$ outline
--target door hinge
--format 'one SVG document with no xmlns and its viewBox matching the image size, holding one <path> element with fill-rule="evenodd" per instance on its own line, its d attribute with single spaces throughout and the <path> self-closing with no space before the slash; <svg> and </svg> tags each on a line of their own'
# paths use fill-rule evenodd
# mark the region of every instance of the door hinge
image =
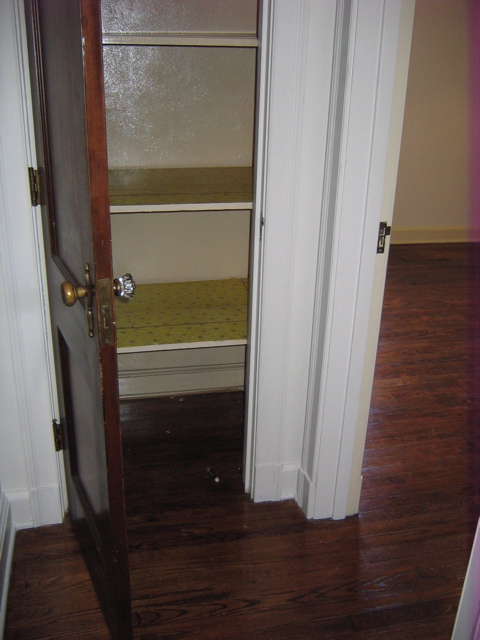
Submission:
<svg viewBox="0 0 480 640">
<path fill-rule="evenodd" d="M 377 253 L 381 254 L 385 252 L 386 238 L 388 236 L 391 234 L 391 226 L 388 226 L 387 222 L 380 222 L 379 226 L 379 230 L 377 244 Z"/>
<path fill-rule="evenodd" d="M 31 167 L 28 168 L 29 180 L 30 192 L 31 202 L 32 206 L 38 206 L 40 203 L 40 193 L 39 178 L 38 171 Z"/>
<path fill-rule="evenodd" d="M 54 438 L 55 450 L 58 452 L 64 449 L 63 443 L 62 430 L 62 424 L 53 419 L 52 422 L 53 432 Z"/>
</svg>

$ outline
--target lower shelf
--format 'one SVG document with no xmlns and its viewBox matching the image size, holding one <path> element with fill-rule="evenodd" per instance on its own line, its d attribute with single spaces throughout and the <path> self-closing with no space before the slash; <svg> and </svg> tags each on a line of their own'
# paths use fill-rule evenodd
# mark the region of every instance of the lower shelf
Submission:
<svg viewBox="0 0 480 640">
<path fill-rule="evenodd" d="M 120 300 L 116 304 L 119 377 L 119 389 L 121 398 L 152 397 L 160 395 L 203 392 L 243 388 L 247 334 L 248 283 L 243 279 L 222 280 L 138 285 L 135 298 L 127 303 Z"/>
<path fill-rule="evenodd" d="M 118 353 L 119 375 L 119 389 L 121 398 L 153 397 L 163 395 L 173 395 L 185 393 L 194 393 L 243 388 L 245 372 L 245 345 L 203 347 L 191 349 L 177 349 L 122 353 Z"/>
<path fill-rule="evenodd" d="M 127 302 L 121 299 L 116 302 L 117 345 L 120 352 L 150 349 L 170 349 L 183 345 L 191 345 L 197 343 L 236 342 L 245 342 L 247 337 L 248 283 L 246 279 L 232 278 L 223 280 L 144 284 L 138 285 L 135 298 Z"/>
</svg>

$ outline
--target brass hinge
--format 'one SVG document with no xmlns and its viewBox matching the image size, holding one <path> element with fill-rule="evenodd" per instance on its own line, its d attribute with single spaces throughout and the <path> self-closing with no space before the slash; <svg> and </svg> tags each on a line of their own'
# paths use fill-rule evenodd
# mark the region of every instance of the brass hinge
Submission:
<svg viewBox="0 0 480 640">
<path fill-rule="evenodd" d="M 30 166 L 28 169 L 29 178 L 30 192 L 31 202 L 32 206 L 38 206 L 40 203 L 40 191 L 39 178 L 38 171 Z"/>
<path fill-rule="evenodd" d="M 379 229 L 377 244 L 377 253 L 382 255 L 385 251 L 386 237 L 391 234 L 391 226 L 388 226 L 387 222 L 380 222 Z"/>
<path fill-rule="evenodd" d="M 58 452 L 64 449 L 63 443 L 62 430 L 62 425 L 56 419 L 52 419 L 52 423 L 54 439 L 55 449 Z"/>
</svg>

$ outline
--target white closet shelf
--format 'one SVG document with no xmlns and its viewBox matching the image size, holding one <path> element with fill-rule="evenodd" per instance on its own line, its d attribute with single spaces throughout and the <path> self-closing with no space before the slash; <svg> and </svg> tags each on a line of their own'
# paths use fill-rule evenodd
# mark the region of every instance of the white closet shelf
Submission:
<svg viewBox="0 0 480 640">
<path fill-rule="evenodd" d="M 200 168 L 124 169 L 114 169 L 109 171 L 110 204 L 112 213 L 134 213 L 163 211 L 243 210 L 252 208 L 253 190 L 253 173 L 251 167 L 202 167 Z"/>
<path fill-rule="evenodd" d="M 148 351 L 186 349 L 213 346 L 229 346 L 246 344 L 248 317 L 248 281 L 244 278 L 231 278 L 219 280 L 138 284 L 135 298 L 127 302 L 117 299 L 115 306 L 117 333 L 117 345 L 120 353 L 130 353 Z"/>
<path fill-rule="evenodd" d="M 217 203 L 192 203 L 156 205 L 133 205 L 128 206 L 124 205 L 110 206 L 110 214 L 154 213 L 182 212 L 229 211 L 243 211 L 252 209 L 253 203 L 251 202 Z"/>
<path fill-rule="evenodd" d="M 219 347 L 236 346 L 247 345 L 247 339 L 241 339 L 239 340 L 226 340 L 208 341 L 185 343 L 177 343 L 157 345 L 150 345 L 127 347 L 120 347 L 116 349 L 119 354 L 132 353 L 139 353 L 159 351 L 168 351 L 193 349 Z"/>
<path fill-rule="evenodd" d="M 249 33 L 204 33 L 200 32 L 176 33 L 161 33 L 139 32 L 131 33 L 127 32 L 115 33 L 107 32 L 103 34 L 102 41 L 103 45 L 157 46 L 231 47 L 252 48 L 258 47 L 258 39 L 255 34 Z"/>
</svg>

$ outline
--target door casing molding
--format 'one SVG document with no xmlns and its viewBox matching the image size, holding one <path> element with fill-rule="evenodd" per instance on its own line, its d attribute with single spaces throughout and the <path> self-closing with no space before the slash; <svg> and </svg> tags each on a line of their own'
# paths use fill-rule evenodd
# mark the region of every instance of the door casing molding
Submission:
<svg viewBox="0 0 480 640">
<path fill-rule="evenodd" d="M 8 0 L 1 4 L 0 66 L 3 83 L 0 134 L 0 177 L 2 198 L 0 204 L 0 249 L 6 316 L 6 325 L 3 337 L 6 351 L 1 363 L 4 386 L 12 390 L 3 406 L 1 430 L 1 448 L 6 458 L 1 465 L 5 475 L 1 478 L 3 490 L 11 505 L 13 522 L 17 529 L 59 522 L 63 517 L 65 506 L 62 480 L 63 470 L 61 461 L 55 452 L 51 428 L 55 399 L 51 362 L 51 356 L 40 222 L 37 212 L 30 203 L 27 167 L 33 165 L 33 137 L 23 3 L 19 0 Z"/>
<path fill-rule="evenodd" d="M 398 113 L 403 114 L 406 86 L 394 88 L 399 55 L 404 68 L 408 64 L 409 46 L 403 46 L 412 34 L 414 0 L 339 0 L 335 4 L 318 0 L 273 0 L 270 4 L 269 29 L 266 33 L 264 115 L 261 140 L 264 145 L 258 179 L 260 195 L 256 201 L 265 221 L 256 330 L 250 346 L 251 386 L 247 459 L 252 463 L 245 483 L 255 500 L 275 500 L 294 497 L 310 518 L 342 518 L 358 509 L 360 477 L 353 465 L 357 447 L 363 451 L 367 417 L 363 409 L 371 394 L 371 363 L 376 354 L 376 342 L 368 338 L 380 309 L 372 307 L 377 256 L 375 249 L 380 219 L 392 220 L 393 199 L 384 199 L 386 185 L 390 191 L 395 183 L 399 146 L 391 143 L 392 113 L 396 112 L 396 135 L 398 140 Z"/>
</svg>

